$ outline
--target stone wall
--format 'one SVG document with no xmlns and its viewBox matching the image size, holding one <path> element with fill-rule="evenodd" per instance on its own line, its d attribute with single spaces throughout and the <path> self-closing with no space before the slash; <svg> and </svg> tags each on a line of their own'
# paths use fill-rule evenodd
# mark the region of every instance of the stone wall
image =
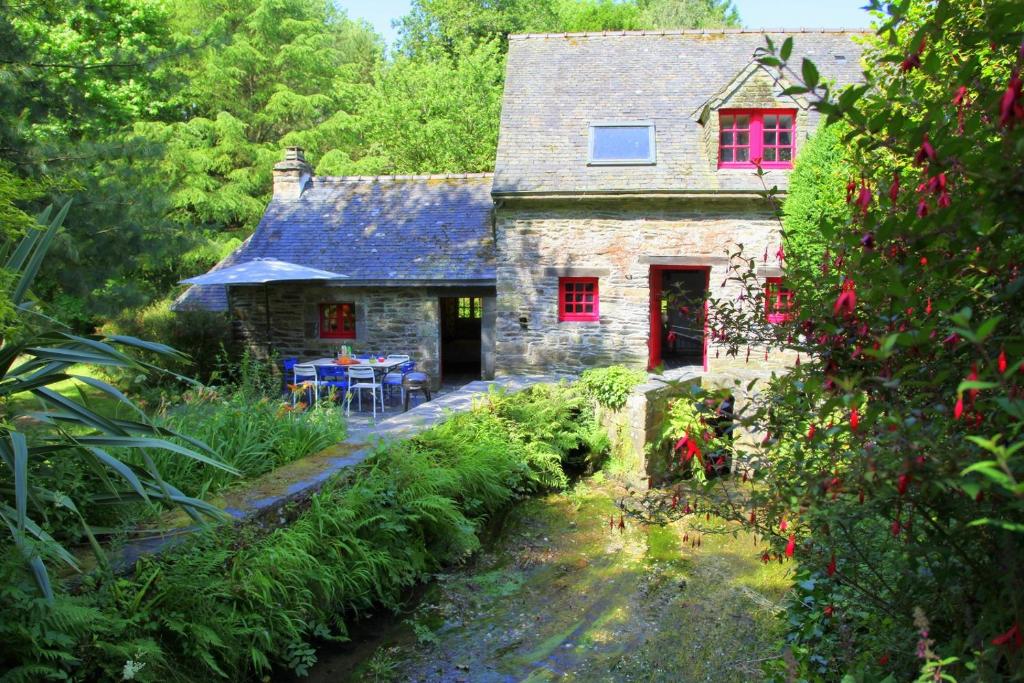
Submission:
<svg viewBox="0 0 1024 683">
<path fill-rule="evenodd" d="M 396 287 L 358 288 L 289 283 L 268 285 L 265 292 L 262 286 L 230 287 L 229 306 L 235 337 L 258 353 L 265 355 L 271 346 L 282 357 L 294 356 L 305 359 L 333 355 L 343 343 L 359 352 L 408 354 L 417 362 L 417 368 L 428 373 L 437 384 L 440 377 L 439 296 L 480 296 L 482 292 L 475 290 L 465 292 L 455 289 L 440 292 L 424 287 Z M 319 334 L 319 304 L 353 302 L 356 308 L 356 337 L 352 339 L 320 339 Z M 270 334 L 268 339 L 265 301 L 269 301 Z"/>
<path fill-rule="evenodd" d="M 760 197 L 747 200 L 670 199 L 641 201 L 618 199 L 572 203 L 508 202 L 497 209 L 497 275 L 496 366 L 498 374 L 518 374 L 542 372 L 574 374 L 587 367 L 619 364 L 645 369 L 649 359 L 650 313 L 650 277 L 652 264 L 710 265 L 710 290 L 713 297 L 734 297 L 740 293 L 739 285 L 726 281 L 730 255 L 743 245 L 743 254 L 760 262 L 766 249 L 771 256 L 761 275 L 780 274 L 774 255 L 779 246 L 778 222 Z M 559 276 L 599 277 L 600 322 L 559 322 L 557 301 Z M 750 357 L 729 358 L 713 344 L 709 344 L 709 372 L 721 379 L 767 373 L 793 362 L 787 355 L 773 351 L 766 362 L 763 349 L 753 349 Z"/>
</svg>

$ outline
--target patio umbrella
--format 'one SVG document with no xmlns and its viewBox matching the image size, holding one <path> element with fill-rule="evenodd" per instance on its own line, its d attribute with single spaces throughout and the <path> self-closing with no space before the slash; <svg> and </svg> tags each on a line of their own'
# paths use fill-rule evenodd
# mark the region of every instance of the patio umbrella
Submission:
<svg viewBox="0 0 1024 683">
<path fill-rule="evenodd" d="M 299 265 L 271 258 L 257 258 L 247 262 L 216 269 L 202 275 L 180 281 L 181 284 L 201 285 L 263 285 L 265 306 L 267 340 L 270 341 L 270 326 L 269 297 L 267 283 L 278 282 L 316 280 L 329 280 L 346 279 L 346 275 Z"/>
</svg>

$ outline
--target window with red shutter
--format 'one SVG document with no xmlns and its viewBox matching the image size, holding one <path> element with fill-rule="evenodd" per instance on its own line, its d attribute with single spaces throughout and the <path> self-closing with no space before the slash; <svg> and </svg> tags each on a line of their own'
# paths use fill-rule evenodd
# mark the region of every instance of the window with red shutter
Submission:
<svg viewBox="0 0 1024 683">
<path fill-rule="evenodd" d="M 720 132 L 719 137 L 719 168 L 752 168 L 755 160 L 759 160 L 762 168 L 791 169 L 795 155 L 795 110 L 777 109 L 736 109 L 719 111 Z"/>
<path fill-rule="evenodd" d="M 353 303 L 320 304 L 320 338 L 356 338 L 356 320 L 355 307 Z"/>
</svg>

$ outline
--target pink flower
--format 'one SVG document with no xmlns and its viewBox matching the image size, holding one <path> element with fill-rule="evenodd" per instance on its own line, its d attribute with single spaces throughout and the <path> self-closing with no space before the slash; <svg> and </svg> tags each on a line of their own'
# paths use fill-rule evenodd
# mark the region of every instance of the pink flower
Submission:
<svg viewBox="0 0 1024 683">
<path fill-rule="evenodd" d="M 1024 635 L 1022 635 L 1018 622 L 1014 622 L 1014 624 L 1005 632 L 992 639 L 992 644 L 999 646 L 1005 646 L 1015 651 L 1020 649 L 1024 644 Z"/>
<path fill-rule="evenodd" d="M 853 431 L 857 431 L 859 424 L 859 414 L 858 410 L 855 406 L 851 411 L 849 420 L 851 429 Z"/>
<path fill-rule="evenodd" d="M 911 478 L 910 474 L 901 474 L 898 479 L 897 488 L 898 492 L 900 496 L 904 495 L 909 485 Z"/>
<path fill-rule="evenodd" d="M 937 204 L 938 208 L 948 208 L 951 203 L 950 195 L 944 189 L 940 195 Z"/>
<path fill-rule="evenodd" d="M 997 363 L 998 365 L 998 371 L 1001 373 L 1005 373 L 1007 366 L 1007 358 L 1004 349 L 1001 349 L 999 354 Z"/>
<path fill-rule="evenodd" d="M 900 189 L 900 177 L 898 172 L 895 172 L 893 178 L 891 185 L 890 183 L 889 193 L 888 194 L 890 199 L 894 204 L 897 200 Z"/>
<path fill-rule="evenodd" d="M 826 572 L 827 576 L 830 577 L 834 575 L 836 571 L 836 560 L 835 553 L 832 553 L 830 561 L 827 567 Z"/>
<path fill-rule="evenodd" d="M 918 204 L 916 214 L 918 218 L 923 218 L 927 216 L 929 212 L 927 201 L 925 198 L 921 198 Z"/>
<path fill-rule="evenodd" d="M 962 395 L 958 395 L 958 397 L 954 407 L 953 416 L 954 414 L 954 419 L 959 420 L 963 413 L 964 408 Z"/>
<path fill-rule="evenodd" d="M 785 553 L 786 557 L 792 557 L 795 551 L 795 535 L 790 533 L 787 545 L 785 549 Z"/>
</svg>

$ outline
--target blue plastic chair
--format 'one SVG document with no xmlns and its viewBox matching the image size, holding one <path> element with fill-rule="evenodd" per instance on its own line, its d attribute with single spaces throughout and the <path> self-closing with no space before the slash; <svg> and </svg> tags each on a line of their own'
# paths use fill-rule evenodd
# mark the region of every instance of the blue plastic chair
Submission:
<svg viewBox="0 0 1024 683">
<path fill-rule="evenodd" d="M 347 392 L 349 385 L 346 367 L 340 366 L 318 366 L 317 367 L 318 378 L 322 387 L 339 390 L 339 394 L 343 395 Z"/>
<path fill-rule="evenodd" d="M 290 383 L 293 377 L 295 364 L 300 360 L 296 357 L 287 357 L 282 360 L 282 393 L 286 393 L 288 384 Z"/>
<path fill-rule="evenodd" d="M 394 370 L 390 372 L 383 378 L 382 382 L 389 394 L 396 387 L 403 391 L 402 395 L 404 399 L 404 392 L 403 381 L 405 374 L 415 370 L 415 361 L 410 360 L 400 365 Z"/>
</svg>

